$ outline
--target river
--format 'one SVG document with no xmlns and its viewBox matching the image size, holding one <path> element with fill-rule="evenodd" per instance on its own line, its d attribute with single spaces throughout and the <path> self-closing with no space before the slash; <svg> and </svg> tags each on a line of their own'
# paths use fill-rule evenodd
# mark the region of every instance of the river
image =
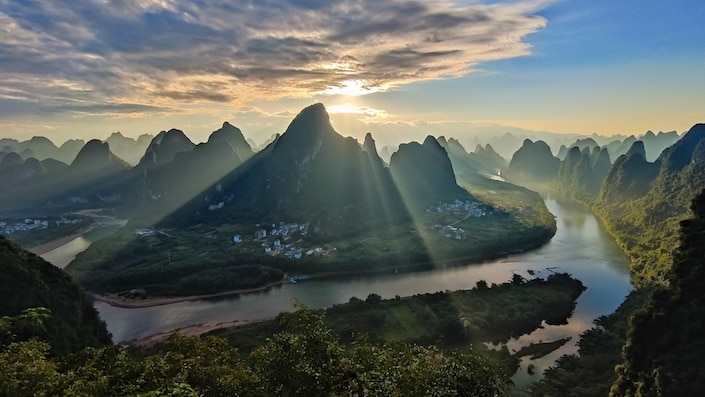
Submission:
<svg viewBox="0 0 705 397">
<path fill-rule="evenodd" d="M 295 298 L 313 309 L 346 302 L 353 296 L 363 299 L 373 292 L 387 298 L 442 291 L 473 288 L 478 280 L 486 280 L 489 284 L 507 282 L 514 272 L 530 279 L 529 270 L 535 272 L 536 276 L 546 277 L 551 271 L 568 272 L 584 283 L 587 289 L 579 298 L 575 312 L 566 325 L 544 327 L 507 343 L 511 351 L 533 342 L 550 341 L 571 336 L 572 340 L 554 352 L 537 360 L 522 359 L 522 366 L 513 379 L 519 388 L 531 381 L 538 380 L 544 369 L 553 364 L 560 355 L 576 352 L 580 333 L 590 328 L 595 318 L 613 312 L 631 290 L 628 270 L 629 260 L 601 226 L 595 216 L 585 207 L 571 200 L 549 196 L 544 199 L 548 208 L 557 217 L 557 233 L 549 243 L 533 251 L 468 266 L 445 266 L 440 264 L 433 270 L 395 274 L 362 275 L 327 279 L 312 279 L 295 285 L 287 284 L 263 292 L 210 300 L 188 301 L 168 305 L 134 309 L 117 308 L 101 302 L 94 303 L 116 342 L 140 338 L 197 324 L 271 318 L 284 310 L 292 310 Z M 526 369 L 531 362 L 535 368 L 535 375 L 529 375 Z M 71 255 L 65 250 L 62 255 Z"/>
<path fill-rule="evenodd" d="M 81 235 L 74 238 L 68 242 L 56 248 L 41 255 L 42 258 L 56 266 L 63 269 L 74 259 L 77 254 L 85 250 L 94 242 L 109 236 L 126 224 L 126 220 L 117 219 L 104 217 L 100 217 L 101 221 L 108 218 L 108 221 L 99 223 Z"/>
</svg>

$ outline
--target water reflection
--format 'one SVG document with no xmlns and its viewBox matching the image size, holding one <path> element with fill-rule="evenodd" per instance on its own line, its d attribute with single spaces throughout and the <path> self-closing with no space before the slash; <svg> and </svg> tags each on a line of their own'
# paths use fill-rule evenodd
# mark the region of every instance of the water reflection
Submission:
<svg viewBox="0 0 705 397">
<path fill-rule="evenodd" d="M 121 227 L 125 225 L 126 220 L 115 220 L 98 225 L 82 235 L 77 237 L 65 244 L 53 250 L 47 252 L 41 255 L 43 259 L 62 269 L 68 265 L 75 257 L 79 253 L 87 249 L 90 244 L 101 239 L 108 237 Z"/>
</svg>

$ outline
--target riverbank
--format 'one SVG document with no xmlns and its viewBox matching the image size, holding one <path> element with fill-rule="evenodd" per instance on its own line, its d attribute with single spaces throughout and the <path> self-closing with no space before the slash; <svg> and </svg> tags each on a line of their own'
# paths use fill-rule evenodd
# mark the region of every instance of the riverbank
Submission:
<svg viewBox="0 0 705 397">
<path fill-rule="evenodd" d="M 212 299 L 266 291 L 272 288 L 288 283 L 290 278 L 286 277 L 278 282 L 268 284 L 260 287 L 227 291 L 216 293 L 200 295 L 194 295 L 175 297 L 149 298 L 138 299 L 121 296 L 117 294 L 102 294 L 89 293 L 93 299 L 110 305 L 115 307 L 126 308 L 144 308 L 167 305 L 183 302 L 190 301 Z"/>
<path fill-rule="evenodd" d="M 28 251 L 40 256 L 59 248 L 69 243 L 75 239 L 85 234 L 90 232 L 100 225 L 110 224 L 114 222 L 127 222 L 125 221 L 103 213 L 104 209 L 87 209 L 65 214 L 75 216 L 88 217 L 92 219 L 92 223 L 72 233 L 38 245 L 33 247 L 28 248 Z"/>
<path fill-rule="evenodd" d="M 91 231 L 95 228 L 95 222 L 89 226 L 75 233 L 65 236 L 59 238 L 43 244 L 37 246 L 29 249 L 28 250 L 33 253 L 40 256 L 45 254 L 51 251 L 59 248 L 69 243 L 75 239 Z"/>
<path fill-rule="evenodd" d="M 116 293 L 104 294 L 89 293 L 94 300 L 102 302 L 114 307 L 133 309 L 161 306 L 184 302 L 229 297 L 245 294 L 263 292 L 290 282 L 288 274 L 282 280 L 259 287 L 225 291 L 211 294 L 191 295 L 172 297 L 152 297 L 134 298 L 122 296 Z M 466 256 L 445 260 L 444 264 L 456 265 L 467 264 L 478 264 L 483 262 L 513 255 L 522 254 L 541 247 L 549 242 L 555 233 L 553 233 L 522 247 L 489 255 Z M 315 273 L 308 277 L 319 279 L 352 276 L 357 276 L 387 273 L 400 270 L 406 270 L 433 264 L 428 262 L 424 262 L 364 271 L 347 271 Z"/>
<path fill-rule="evenodd" d="M 179 334 L 183 336 L 192 337 L 200 336 L 204 334 L 215 330 L 240 326 L 250 324 L 252 321 L 242 320 L 235 320 L 233 321 L 217 322 L 196 324 L 188 327 L 181 328 L 171 331 L 158 333 L 144 338 L 130 340 L 122 343 L 133 347 L 148 348 L 165 341 L 172 335 L 175 333 Z"/>
</svg>

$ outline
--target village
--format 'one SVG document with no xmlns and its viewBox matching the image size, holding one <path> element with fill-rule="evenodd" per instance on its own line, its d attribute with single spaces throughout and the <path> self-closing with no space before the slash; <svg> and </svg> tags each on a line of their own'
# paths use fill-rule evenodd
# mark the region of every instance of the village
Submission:
<svg viewBox="0 0 705 397">
<path fill-rule="evenodd" d="M 439 202 L 436 206 L 429 207 L 426 212 L 430 214 L 437 214 L 449 213 L 463 215 L 464 217 L 459 219 L 452 224 L 434 224 L 430 227 L 445 238 L 457 240 L 463 240 L 466 236 L 465 231 L 461 228 L 454 225 L 460 222 L 472 218 L 479 218 L 492 215 L 495 213 L 508 214 L 508 210 L 501 206 L 495 207 L 474 201 L 467 200 L 463 201 L 456 199 L 454 202 L 448 203 Z"/>
<path fill-rule="evenodd" d="M 307 249 L 295 245 L 295 242 L 288 242 L 296 235 L 303 237 L 308 234 L 309 223 L 303 224 L 279 222 L 279 224 L 273 223 L 269 231 L 260 224 L 256 225 L 256 230 L 252 242 L 259 244 L 265 255 L 274 256 L 282 256 L 292 259 L 301 259 L 303 255 L 326 256 L 335 251 L 335 248 L 316 247 Z M 244 242 L 243 238 L 241 234 L 235 234 L 232 239 L 233 243 L 240 244 Z M 301 242 L 301 239 L 296 242 Z"/>
<path fill-rule="evenodd" d="M 35 230 L 40 230 L 49 228 L 51 226 L 59 226 L 65 224 L 75 224 L 81 221 L 80 219 L 68 219 L 63 217 L 57 220 L 39 219 L 35 219 L 27 218 L 20 221 L 10 222 L 0 221 L 0 231 L 7 236 L 17 232 L 23 232 Z"/>
</svg>

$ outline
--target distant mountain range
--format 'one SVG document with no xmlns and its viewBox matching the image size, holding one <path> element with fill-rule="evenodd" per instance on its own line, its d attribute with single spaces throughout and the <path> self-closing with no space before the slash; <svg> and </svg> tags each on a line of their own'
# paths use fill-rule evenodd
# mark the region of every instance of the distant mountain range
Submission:
<svg viewBox="0 0 705 397">
<path fill-rule="evenodd" d="M 681 137 L 674 133 L 645 134 L 643 140 L 627 139 L 615 150 L 621 153 L 625 142 L 632 145 L 611 164 L 610 146 L 614 150 L 616 145 L 599 146 L 591 139 L 578 140 L 575 145 L 565 151 L 563 160 L 553 156 L 548 145 L 541 141 L 533 142 L 527 139 L 512 158 L 505 175 L 511 180 L 520 183 L 528 181 L 549 184 L 590 205 L 600 214 L 610 231 L 634 261 L 632 271 L 634 280 L 637 284 L 663 281 L 668 270 L 662 264 L 673 262 L 669 254 L 677 245 L 678 222 L 687 216 L 690 201 L 705 188 L 705 124 L 697 124 Z M 647 160 L 665 144 L 676 138 L 680 138 L 661 151 L 654 161 Z"/>
<path fill-rule="evenodd" d="M 70 140 L 58 147 L 45 137 L 37 137 L 22 142 L 5 138 L 0 141 L 0 209 L 17 206 L 66 205 L 80 206 L 115 205 L 135 209 L 149 208 L 154 217 L 165 217 L 185 204 L 192 209 L 199 207 L 195 201 L 205 200 L 202 192 L 213 188 L 220 179 L 237 186 L 252 178 L 250 185 L 238 187 L 241 192 L 230 197 L 219 192 L 207 195 L 207 206 L 194 212 L 206 217 L 211 206 L 226 205 L 236 197 L 241 209 L 236 217 L 267 213 L 309 213 L 312 208 L 322 210 L 330 206 L 370 200 L 357 209 L 366 214 L 363 218 L 380 218 L 382 214 L 402 214 L 411 207 L 422 206 L 455 190 L 458 182 L 449 178 L 442 181 L 431 175 L 431 167 L 418 167 L 418 161 L 402 166 L 409 153 L 426 156 L 426 161 L 439 167 L 436 171 L 447 174 L 448 167 L 433 159 L 440 146 L 457 179 L 468 182 L 484 175 L 501 173 L 510 177 L 571 180 L 576 188 L 594 193 L 599 190 L 606 158 L 600 157 L 599 174 L 592 171 L 598 158 L 595 148 L 608 139 L 596 136 L 578 138 L 556 150 L 558 159 L 553 156 L 551 147 L 542 141 L 523 140 L 509 132 L 490 138 L 491 143 L 481 144 L 478 137 L 470 141 L 475 150 L 469 153 L 456 137 L 426 138 L 422 144 L 413 143 L 384 147 L 379 152 L 370 133 L 361 145 L 353 139 L 340 136 L 333 128 L 323 106 L 319 104 L 322 122 L 311 119 L 311 127 L 300 123 L 305 112 L 282 134 L 273 134 L 267 145 L 256 155 L 252 145 L 237 128 L 227 123 L 212 133 L 207 142 L 196 145 L 181 130 L 162 131 L 154 137 L 143 135 L 136 139 L 128 138 L 117 132 L 103 141 Z M 676 132 L 643 135 L 644 155 L 648 158 L 679 137 Z M 603 144 L 611 160 L 625 153 L 637 140 L 633 136 Z M 309 153 L 313 160 L 320 149 L 306 147 L 314 144 L 327 145 L 320 165 L 301 164 L 300 153 Z M 310 176 L 322 179 L 330 203 L 322 202 L 315 189 L 303 186 L 320 186 L 318 180 L 305 183 Z M 574 148 L 589 156 L 590 170 L 586 170 L 587 159 L 580 162 Z M 329 182 L 341 178 L 332 174 L 337 168 L 350 184 Z M 518 147 L 508 163 L 502 155 L 512 147 Z M 376 188 L 364 182 L 369 174 L 378 179 Z M 555 142 L 566 142 L 570 137 L 547 134 Z M 414 199 L 400 205 L 401 190 Z M 570 160 L 559 170 L 558 164 L 570 154 Z M 267 183 L 259 187 L 261 176 Z M 253 192 L 270 186 L 266 192 Z M 301 186 L 289 185 L 296 180 Z M 312 203 L 301 206 L 297 202 Z M 251 201 L 245 206 L 246 196 Z M 579 165 L 582 170 L 572 170 Z"/>
<path fill-rule="evenodd" d="M 83 139 L 72 139 L 65 142 L 59 147 L 46 137 L 36 136 L 26 141 L 19 141 L 14 139 L 4 138 L 0 139 L 0 158 L 11 152 L 17 153 L 24 160 L 30 158 L 34 158 L 41 161 L 50 158 L 68 164 L 72 163 L 79 152 L 86 143 Z M 143 134 L 136 139 L 125 137 L 119 132 L 115 132 L 104 141 L 109 144 L 111 150 L 114 154 L 127 162 L 131 165 L 135 165 L 143 155 L 147 146 L 153 137 L 147 134 Z"/>
<path fill-rule="evenodd" d="M 596 202 L 596 207 L 623 247 L 634 259 L 632 271 L 636 283 L 663 282 L 669 269 L 666 265 L 672 263 L 671 254 L 678 244 L 679 222 L 688 216 L 690 203 L 697 195 L 705 189 L 705 124 L 699 124 L 694 126 L 677 142 L 664 150 L 654 162 L 650 162 L 645 159 L 646 150 L 642 144 L 635 143 L 628 153 L 618 158 L 606 178 Z"/>
</svg>

